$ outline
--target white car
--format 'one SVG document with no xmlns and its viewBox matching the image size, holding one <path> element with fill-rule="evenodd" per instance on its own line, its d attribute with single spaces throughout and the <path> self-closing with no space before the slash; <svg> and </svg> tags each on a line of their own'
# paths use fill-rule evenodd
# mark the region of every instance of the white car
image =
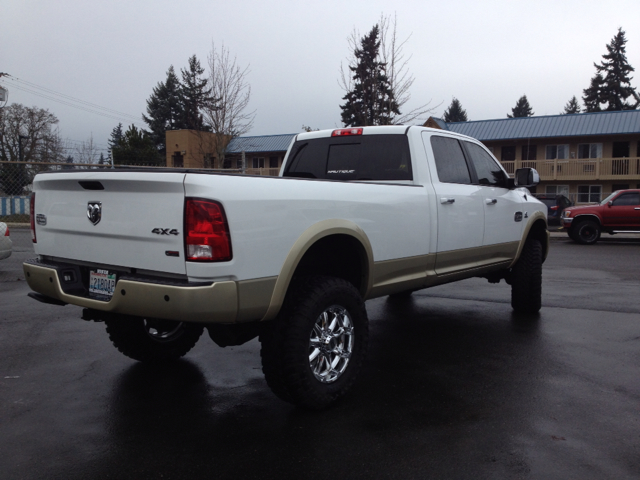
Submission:
<svg viewBox="0 0 640 480">
<path fill-rule="evenodd" d="M 4 223 L 0 222 L 0 260 L 8 258 L 12 253 L 12 242 L 10 238 L 10 234 L 8 226 Z"/>
</svg>

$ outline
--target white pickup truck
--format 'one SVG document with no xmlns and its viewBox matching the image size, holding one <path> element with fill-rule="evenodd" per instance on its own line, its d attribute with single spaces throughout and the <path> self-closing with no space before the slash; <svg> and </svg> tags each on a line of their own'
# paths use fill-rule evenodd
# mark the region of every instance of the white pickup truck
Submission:
<svg viewBox="0 0 640 480">
<path fill-rule="evenodd" d="M 513 180 L 480 141 L 450 132 L 420 127 L 385 126 L 329 130 L 298 134 L 291 143 L 278 178 L 222 174 L 199 170 L 117 170 L 42 173 L 36 176 L 31 207 L 32 236 L 37 257 L 23 265 L 33 298 L 50 304 L 83 306 L 83 319 L 105 322 L 111 341 L 123 354 L 140 361 L 168 361 L 185 355 L 195 344 L 205 328 L 219 346 L 238 345 L 260 336 L 263 371 L 269 386 L 282 399 L 314 410 L 326 407 L 344 395 L 353 382 L 364 359 L 368 341 L 368 321 L 364 301 L 379 296 L 408 297 L 413 291 L 470 277 L 484 277 L 495 284 L 504 278 L 512 287 L 512 308 L 524 314 L 537 313 L 541 305 L 541 269 L 549 244 L 545 207 L 524 188 L 538 183 L 535 169 L 518 169 Z"/>
</svg>

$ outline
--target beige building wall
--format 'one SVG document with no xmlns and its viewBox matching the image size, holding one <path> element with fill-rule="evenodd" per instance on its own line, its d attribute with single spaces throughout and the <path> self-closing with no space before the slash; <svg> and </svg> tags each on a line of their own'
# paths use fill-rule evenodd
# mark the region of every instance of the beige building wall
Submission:
<svg viewBox="0 0 640 480">
<path fill-rule="evenodd" d="M 204 132 L 193 130 L 170 130 L 166 132 L 166 164 L 168 167 L 183 168 L 216 168 L 216 147 L 218 138 L 216 134 L 209 132 Z M 230 140 L 231 136 L 225 136 L 226 140 Z"/>
<path fill-rule="evenodd" d="M 502 161 L 503 147 L 515 146 L 515 164 L 508 162 L 512 168 L 518 168 L 523 160 L 523 146 L 536 146 L 536 167 L 541 175 L 541 181 L 534 192 L 539 194 L 550 193 L 567 187 L 570 198 L 574 201 L 580 202 L 579 192 L 584 190 L 586 186 L 593 186 L 601 192 L 601 199 L 617 189 L 626 188 L 640 188 L 640 134 L 624 135 L 546 138 L 542 139 L 506 141 L 490 141 L 484 142 L 498 160 Z M 569 145 L 569 158 L 563 161 L 557 161 L 565 167 L 564 175 L 558 172 L 557 177 L 563 177 L 555 179 L 550 175 L 554 170 L 547 165 L 546 150 L 547 145 Z M 602 155 L 593 159 L 579 159 L 578 149 L 580 144 L 602 144 Z M 614 142 L 629 142 L 629 157 L 614 157 Z M 581 170 L 575 166 L 576 162 L 590 162 L 594 163 L 595 172 L 584 173 L 584 168 Z M 576 169 L 577 175 L 566 175 L 566 170 L 570 167 Z M 628 158 L 624 163 L 624 168 L 620 167 L 622 161 L 615 158 Z"/>
</svg>

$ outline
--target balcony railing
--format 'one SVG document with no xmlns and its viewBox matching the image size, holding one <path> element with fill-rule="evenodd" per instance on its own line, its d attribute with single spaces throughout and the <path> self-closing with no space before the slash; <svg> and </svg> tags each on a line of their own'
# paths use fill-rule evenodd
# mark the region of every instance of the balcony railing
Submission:
<svg viewBox="0 0 640 480">
<path fill-rule="evenodd" d="M 631 157 L 627 158 L 574 159 L 534 160 L 527 160 L 505 161 L 501 162 L 509 174 L 513 175 L 516 169 L 528 167 L 535 168 L 538 172 L 542 181 L 557 180 L 640 180 L 640 157 Z"/>
<path fill-rule="evenodd" d="M 279 176 L 280 168 L 246 168 L 246 169 L 245 173 L 249 175 L 275 176 Z"/>
</svg>

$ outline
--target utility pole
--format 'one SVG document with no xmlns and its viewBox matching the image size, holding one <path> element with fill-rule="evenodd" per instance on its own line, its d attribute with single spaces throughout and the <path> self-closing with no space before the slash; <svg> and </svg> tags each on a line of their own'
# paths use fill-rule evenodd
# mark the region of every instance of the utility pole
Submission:
<svg viewBox="0 0 640 480">
<path fill-rule="evenodd" d="M 19 161 L 22 162 L 24 161 L 24 153 L 23 149 L 22 142 L 23 139 L 27 139 L 29 138 L 28 136 L 18 135 L 19 143 Z"/>
</svg>

